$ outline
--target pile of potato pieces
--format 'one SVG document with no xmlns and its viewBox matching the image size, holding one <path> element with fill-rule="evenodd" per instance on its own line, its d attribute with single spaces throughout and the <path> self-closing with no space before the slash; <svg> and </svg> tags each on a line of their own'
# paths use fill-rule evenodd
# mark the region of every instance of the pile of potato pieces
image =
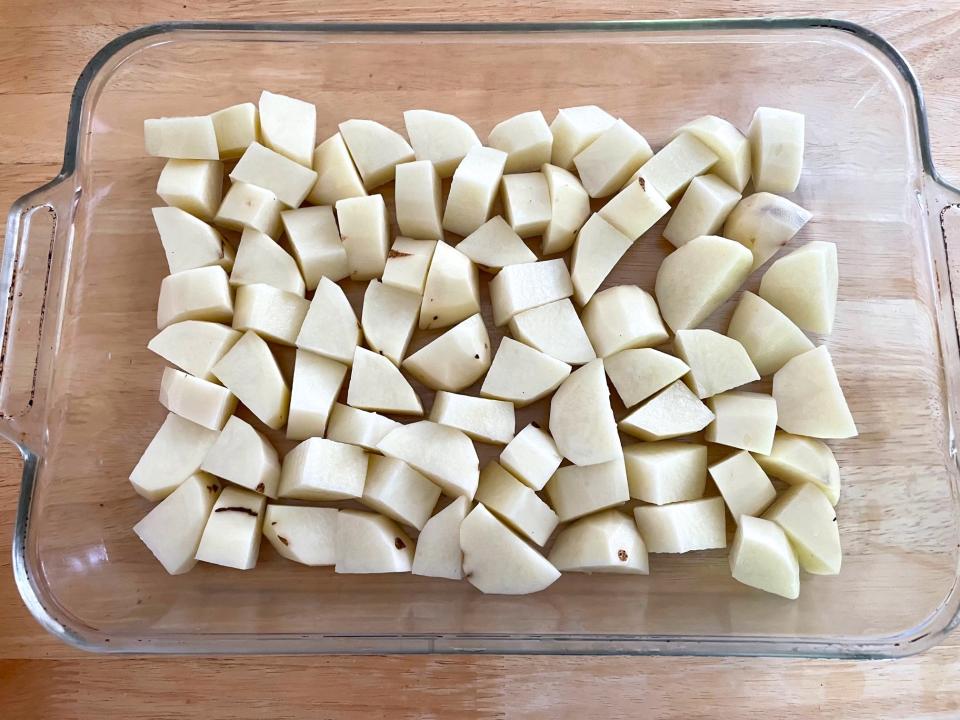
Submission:
<svg viewBox="0 0 960 720">
<path fill-rule="evenodd" d="M 726 120 L 708 115 L 682 126 L 656 154 L 638 131 L 595 105 L 561 109 L 550 126 L 540 111 L 522 113 L 496 125 L 483 146 L 471 126 L 453 115 L 420 109 L 403 113 L 408 138 L 373 120 L 351 119 L 316 146 L 316 107 L 305 101 L 264 91 L 259 100 L 203 116 L 145 120 L 146 152 L 167 159 L 156 190 L 168 206 L 152 210 L 171 273 L 160 285 L 157 334 L 148 347 L 174 366 L 164 369 L 159 400 L 170 413 L 129 477 L 138 494 L 159 504 L 133 529 L 171 574 L 187 572 L 198 560 L 239 569 L 255 567 L 262 534 L 284 558 L 345 573 L 405 572 L 468 581 L 485 593 L 522 594 L 546 589 L 564 572 L 648 573 L 648 555 L 727 547 L 726 511 L 738 526 L 728 557 L 734 579 L 789 599 L 798 597 L 800 572 L 838 574 L 842 554 L 834 509 L 840 494 L 840 468 L 824 440 L 857 435 L 826 346 L 815 347 L 805 333 L 830 334 L 839 284 L 835 245 L 811 241 L 777 258 L 763 273 L 758 294 L 743 292 L 725 335 L 698 327 L 802 229 L 812 214 L 781 195 L 795 191 L 803 165 L 804 117 L 788 110 L 758 107 L 746 135 Z M 673 209 L 662 236 L 676 247 L 659 267 L 653 295 L 632 284 L 599 289 L 627 249 Z M 239 402 L 262 424 L 301 442 L 281 459 L 263 432 L 234 414 Z M 510 328 L 494 354 L 480 309 L 479 280 L 488 277 L 494 324 Z M 549 426 L 515 429 L 515 409 L 549 396 Z M 368 281 L 359 322 L 338 280 Z M 272 347 L 297 348 L 292 384 L 288 385 Z M 700 433 L 732 453 L 708 466 L 707 444 L 677 439 Z M 405 372 L 436 392 L 428 420 Z M 395 219 L 401 234 L 391 240 L 387 205 L 376 189 L 393 182 Z M 480 469 L 474 442 L 504 445 L 500 458 Z M 406 353 L 415 329 L 445 331 L 419 351 Z M 735 389 L 772 374 L 772 395 Z M 618 422 L 611 406 L 608 378 L 628 411 Z M 356 499 L 374 512 L 317 505 Z M 217 228 L 242 232 L 236 250 Z M 222 194 L 224 161 L 233 161 L 228 190 Z M 540 256 L 570 254 L 541 261 L 528 239 L 540 237 Z M 461 392 L 482 379 L 478 397 Z M 504 214 L 490 217 L 499 193 Z M 708 474 L 719 494 L 705 496 Z M 441 494 L 454 499 L 435 514 Z M 787 485 L 778 495 L 770 475 Z M 633 503 L 633 518 L 617 508 Z M 594 214 L 590 200 L 606 200 Z M 452 178 L 445 200 L 441 181 Z"/>
</svg>

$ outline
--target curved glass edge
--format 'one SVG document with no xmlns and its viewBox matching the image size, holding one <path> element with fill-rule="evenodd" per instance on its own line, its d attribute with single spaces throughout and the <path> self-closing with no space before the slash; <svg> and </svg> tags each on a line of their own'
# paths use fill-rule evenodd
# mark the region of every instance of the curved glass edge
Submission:
<svg viewBox="0 0 960 720">
<path fill-rule="evenodd" d="M 412 653 L 751 656 L 846 659 L 884 659 L 906 657 L 929 649 L 960 624 L 960 587 L 955 583 L 939 608 L 924 622 L 902 634 L 866 642 L 768 637 L 561 635 L 345 635 L 209 634 L 171 635 L 160 638 L 109 635 L 91 627 L 82 633 L 62 622 L 44 605 L 29 570 L 26 555 L 30 508 L 40 459 L 22 442 L 14 440 L 25 459 L 12 548 L 15 581 L 29 611 L 46 630 L 72 647 L 98 653 L 214 654 L 345 653 L 357 654 Z M 902 77 L 913 97 L 921 161 L 925 174 L 940 188 L 947 202 L 960 203 L 960 189 L 942 178 L 933 161 L 926 106 L 918 79 L 901 53 L 880 35 L 854 22 L 825 18 L 805 17 L 797 18 L 759 18 L 598 21 L 550 23 L 364 23 L 172 22 L 147 25 L 118 36 L 95 54 L 80 73 L 70 100 L 63 165 L 56 178 L 16 200 L 9 214 L 3 259 L 12 251 L 9 230 L 18 214 L 75 173 L 83 108 L 90 87 L 102 69 L 124 49 L 146 38 L 182 31 L 361 33 L 443 33 L 658 32 L 703 30 L 830 29 L 848 33 L 878 50 Z M 952 290 L 949 271 L 938 265 L 937 277 L 944 280 L 952 349 L 960 345 L 960 332 L 952 314 Z M 0 318 L 7 312 L 9 276 L 0 277 Z M 957 418 L 958 409 L 952 395 L 948 400 L 951 418 Z M 954 426 L 950 425 L 952 457 L 957 461 Z M 946 263 L 948 250 L 942 237 L 943 259 Z M 953 486 L 954 498 L 960 498 L 960 488 Z"/>
</svg>

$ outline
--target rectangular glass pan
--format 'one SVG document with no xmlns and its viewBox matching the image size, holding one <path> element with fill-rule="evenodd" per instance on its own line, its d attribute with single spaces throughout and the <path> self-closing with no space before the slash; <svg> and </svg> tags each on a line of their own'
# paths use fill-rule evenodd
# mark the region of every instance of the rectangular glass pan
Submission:
<svg viewBox="0 0 960 720">
<path fill-rule="evenodd" d="M 884 40 L 853 24 L 819 20 L 745 20 L 490 26 L 183 24 L 149 26 L 116 39 L 91 61 L 78 82 L 72 102 L 63 171 L 53 182 L 18 201 L 8 219 L 0 292 L 3 350 L 0 401 L 2 433 L 23 450 L 24 474 L 14 546 L 14 571 L 25 602 L 41 624 L 67 642 L 89 650 L 152 652 L 486 652 L 751 654 L 850 657 L 900 656 L 932 646 L 953 626 L 957 615 L 958 505 L 954 429 L 957 419 L 958 339 L 941 224 L 956 223 L 957 192 L 938 179 L 931 162 L 920 90 L 902 58 Z M 650 577 L 567 575 L 546 591 L 526 598 L 483 596 L 467 584 L 402 575 L 343 576 L 286 562 L 265 545 L 254 573 L 201 565 L 188 575 L 169 577 L 130 530 L 150 506 L 133 492 L 126 477 L 166 413 L 156 400 L 162 361 L 147 351 L 165 260 L 149 215 L 161 162 L 143 153 L 143 118 L 203 113 L 257 97 L 262 88 L 308 98 L 318 105 L 318 138 L 326 138 L 347 117 L 370 117 L 402 130 L 402 110 L 423 107 L 454 113 L 471 123 L 483 139 L 497 121 L 522 111 L 595 103 L 622 117 L 659 147 L 682 122 L 711 112 L 745 127 L 757 104 L 782 105 L 807 114 L 807 148 L 803 179 L 794 199 L 815 214 L 794 244 L 820 238 L 838 244 L 841 281 L 836 328 L 828 343 L 862 435 L 833 444 L 844 475 L 839 513 L 845 556 L 839 577 L 804 576 L 800 599 L 789 603 L 732 581 L 724 552 L 652 557 Z M 636 244 L 606 284 L 635 283 L 649 289 L 667 246 L 656 227 Z M 730 303 L 711 318 L 710 326 L 724 328 Z M 543 405 L 523 417 L 543 417 Z"/>
</svg>

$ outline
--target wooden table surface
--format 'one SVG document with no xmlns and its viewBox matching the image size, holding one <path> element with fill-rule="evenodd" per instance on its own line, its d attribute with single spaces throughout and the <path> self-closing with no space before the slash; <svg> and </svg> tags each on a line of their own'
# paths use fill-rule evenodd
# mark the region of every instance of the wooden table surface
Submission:
<svg viewBox="0 0 960 720">
<path fill-rule="evenodd" d="M 9 552 L 22 463 L 17 451 L 4 444 L 0 448 L 0 716 L 13 719 L 218 717 L 245 718 L 326 717 L 549 716 L 676 718 L 758 717 L 805 718 L 960 717 L 960 634 L 920 656 L 899 661 L 855 662 L 761 659 L 402 656 L 387 657 L 199 658 L 100 657 L 71 649 L 46 634 L 25 611 L 14 586 Z M 625 3 L 614 0 L 568 0 L 513 3 L 491 0 L 403 3 L 398 0 L 356 0 L 349 2 L 258 0 L 217 0 L 202 3 L 179 0 L 4 0 L 0 5 L 0 207 L 7 208 L 17 197 L 57 174 L 62 155 L 67 110 L 74 81 L 87 59 L 112 38 L 138 25 L 170 19 L 475 21 L 624 19 L 805 14 L 855 20 L 888 37 L 909 59 L 927 95 L 936 162 L 946 178 L 960 182 L 960 98 L 955 81 L 960 77 L 960 1 L 950 0 L 928 5 L 918 0 L 859 0 L 839 3 L 718 0 L 678 0 Z"/>
</svg>

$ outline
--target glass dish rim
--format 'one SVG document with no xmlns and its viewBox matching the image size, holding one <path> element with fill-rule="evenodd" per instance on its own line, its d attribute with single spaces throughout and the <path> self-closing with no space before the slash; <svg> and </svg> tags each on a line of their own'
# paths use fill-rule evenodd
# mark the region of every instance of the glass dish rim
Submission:
<svg viewBox="0 0 960 720">
<path fill-rule="evenodd" d="M 882 659 L 908 656 L 931 648 L 960 623 L 960 586 L 955 582 L 936 611 L 921 623 L 900 635 L 879 637 L 875 641 L 848 643 L 836 639 L 760 636 L 605 635 L 589 634 L 332 634 L 180 633 L 154 637 L 114 636 L 114 645 L 104 632 L 80 632 L 58 621 L 47 609 L 34 586 L 26 556 L 30 510 L 40 458 L 23 441 L 0 429 L 0 433 L 19 448 L 24 461 L 12 546 L 14 579 L 26 607 L 43 628 L 70 646 L 99 653 L 203 654 L 456 653 L 618 655 L 768 656 L 844 659 Z M 55 178 L 18 198 L 8 214 L 0 278 L 0 317 L 8 319 L 16 232 L 21 216 L 37 205 L 42 196 L 76 173 L 83 108 L 90 86 L 104 67 L 127 47 L 146 38 L 177 32 L 218 32 L 352 34 L 463 33 L 467 34 L 585 32 L 658 32 L 706 30 L 798 30 L 827 29 L 848 33 L 880 52 L 904 80 L 912 95 L 922 171 L 958 201 L 960 189 L 942 178 L 933 161 L 926 107 L 919 81 L 903 55 L 882 36 L 852 21 L 817 17 L 757 18 L 726 18 L 552 22 L 477 23 L 173 21 L 146 25 L 123 33 L 103 46 L 86 64 L 74 86 L 69 107 L 63 163 Z M 8 322 L 0 323 L 0 348 L 6 348 Z M 958 329 L 954 318 L 948 319 L 955 334 Z M 953 400 L 948 396 L 947 405 L 954 415 Z M 948 297 L 953 298 L 948 274 Z"/>
</svg>

